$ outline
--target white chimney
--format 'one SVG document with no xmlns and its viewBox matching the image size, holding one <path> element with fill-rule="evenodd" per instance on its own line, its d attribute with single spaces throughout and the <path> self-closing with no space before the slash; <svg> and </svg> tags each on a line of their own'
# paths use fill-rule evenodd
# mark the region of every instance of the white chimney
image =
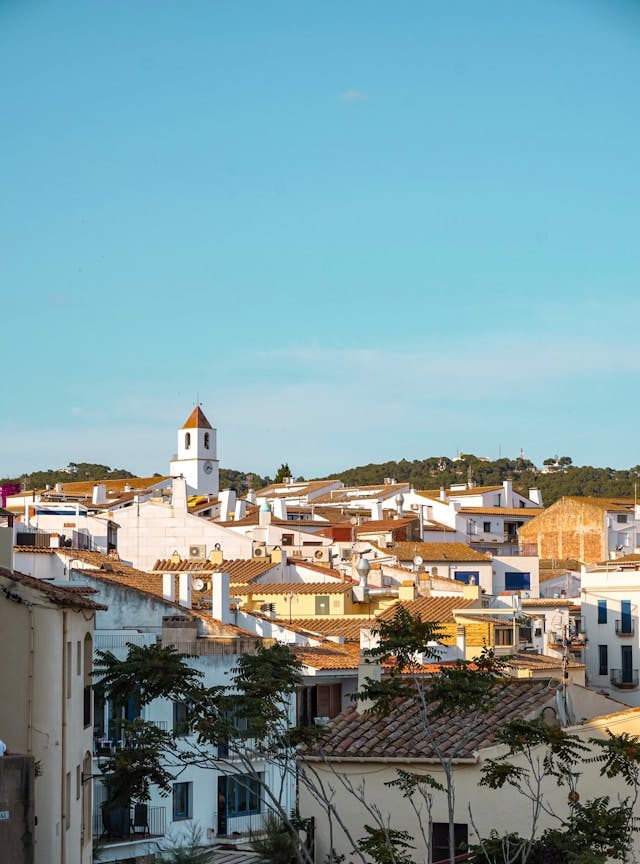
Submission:
<svg viewBox="0 0 640 864">
<path fill-rule="evenodd" d="M 100 505 L 105 504 L 107 499 L 106 492 L 106 488 L 104 484 L 97 484 L 93 486 L 92 497 L 92 501 L 93 505 Z"/>
<path fill-rule="evenodd" d="M 503 483 L 504 494 L 505 498 L 503 506 L 508 507 L 513 507 L 513 499 L 512 480 L 504 480 Z"/>
<path fill-rule="evenodd" d="M 447 500 L 447 495 L 446 490 L 444 486 L 440 487 L 439 499 L 444 502 L 448 501 Z"/>
<path fill-rule="evenodd" d="M 371 520 L 382 520 L 383 516 L 382 503 L 379 499 L 371 502 Z"/>
<path fill-rule="evenodd" d="M 403 513 L 404 495 L 400 492 L 395 498 L 396 507 L 397 509 L 397 514 L 398 518 L 403 518 Z"/>
<path fill-rule="evenodd" d="M 368 683 L 367 678 L 375 682 L 379 682 L 381 678 L 381 663 L 377 660 L 367 656 L 361 651 L 358 672 L 358 693 L 362 693 L 365 687 Z M 356 709 L 359 715 L 374 707 L 374 702 L 370 699 L 356 700 Z"/>
<path fill-rule="evenodd" d="M 192 578 L 190 573 L 185 573 L 181 572 L 179 575 L 179 604 L 187 608 L 191 608 L 192 603 L 191 592 L 191 586 Z"/>
<path fill-rule="evenodd" d="M 256 503 L 256 494 L 254 489 L 253 488 L 249 488 L 247 492 L 246 498 L 249 503 L 255 505 Z"/>
<path fill-rule="evenodd" d="M 261 506 L 259 512 L 259 527 L 267 527 L 271 524 L 271 520 L 272 512 L 268 502 L 265 500 Z"/>
<path fill-rule="evenodd" d="M 242 499 L 237 499 L 234 515 L 234 521 L 239 521 L 243 519 L 246 515 L 246 510 L 247 502 Z"/>
<path fill-rule="evenodd" d="M 184 477 L 178 477 L 172 479 L 172 492 L 171 503 L 173 508 L 178 511 L 183 513 L 187 513 L 187 485 Z"/>
<path fill-rule="evenodd" d="M 218 497 L 220 504 L 220 521 L 226 522 L 230 520 L 230 514 L 235 513 L 236 505 L 236 494 L 235 490 L 229 489 L 225 489 L 220 492 Z"/>
<path fill-rule="evenodd" d="M 223 572 L 216 571 L 212 573 L 212 617 L 220 621 L 225 624 L 231 623 L 230 602 L 230 590 L 229 586 L 230 580 L 230 574 Z"/>
<path fill-rule="evenodd" d="M 529 496 L 530 500 L 534 502 L 538 506 L 542 507 L 543 506 L 541 489 L 535 488 L 531 488 L 529 491 Z"/>
<path fill-rule="evenodd" d="M 169 601 L 173 602 L 175 598 L 174 573 L 163 573 L 163 598 Z"/>
<path fill-rule="evenodd" d="M 277 518 L 286 522 L 287 518 L 287 504 L 285 498 L 279 498 L 274 501 L 273 508 L 273 515 Z"/>
</svg>

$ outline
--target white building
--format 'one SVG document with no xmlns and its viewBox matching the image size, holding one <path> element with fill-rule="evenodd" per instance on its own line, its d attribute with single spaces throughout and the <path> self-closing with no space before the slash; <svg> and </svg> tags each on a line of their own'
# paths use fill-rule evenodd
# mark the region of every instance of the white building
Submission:
<svg viewBox="0 0 640 864">
<path fill-rule="evenodd" d="M 640 660 L 640 644 L 638 630 L 640 595 L 640 582 L 637 569 L 629 570 L 616 569 L 615 561 L 608 567 L 599 567 L 581 574 L 582 623 L 586 637 L 586 650 L 587 682 L 590 687 L 605 690 L 630 705 L 640 706 L 639 674 Z"/>
</svg>

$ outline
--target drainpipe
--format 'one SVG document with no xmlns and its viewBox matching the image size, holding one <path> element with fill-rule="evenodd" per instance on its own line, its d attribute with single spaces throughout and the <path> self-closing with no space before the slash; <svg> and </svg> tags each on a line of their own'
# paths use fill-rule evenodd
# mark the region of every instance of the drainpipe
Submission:
<svg viewBox="0 0 640 864">
<path fill-rule="evenodd" d="M 66 864 L 65 850 L 66 834 L 66 824 L 67 808 L 70 804 L 66 800 L 66 739 L 67 713 L 66 706 L 68 681 L 67 676 L 69 660 L 67 656 L 67 633 L 68 629 L 67 610 L 63 610 L 63 652 L 62 698 L 61 713 L 61 800 L 60 848 L 61 852 L 60 859 L 60 864 Z"/>
<path fill-rule="evenodd" d="M 33 756 L 33 706 L 34 672 L 35 638 L 34 613 L 32 604 L 28 604 L 29 620 L 29 645 L 28 668 L 27 715 L 27 753 Z"/>
</svg>

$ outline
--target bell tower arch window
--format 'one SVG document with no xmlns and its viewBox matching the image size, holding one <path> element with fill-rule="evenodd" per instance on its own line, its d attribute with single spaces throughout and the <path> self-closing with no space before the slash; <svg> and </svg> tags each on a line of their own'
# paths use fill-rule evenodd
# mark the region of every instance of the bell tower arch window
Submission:
<svg viewBox="0 0 640 864">
<path fill-rule="evenodd" d="M 208 450 L 209 448 L 210 450 L 210 433 L 205 431 L 204 436 L 204 448 Z"/>
<path fill-rule="evenodd" d="M 191 445 L 191 435 L 188 431 L 185 435 L 185 449 L 190 449 Z"/>
</svg>

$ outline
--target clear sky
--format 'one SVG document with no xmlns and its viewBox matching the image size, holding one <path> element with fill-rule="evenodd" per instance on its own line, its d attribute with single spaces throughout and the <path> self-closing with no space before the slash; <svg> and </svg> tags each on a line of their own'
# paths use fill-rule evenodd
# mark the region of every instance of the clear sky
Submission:
<svg viewBox="0 0 640 864">
<path fill-rule="evenodd" d="M 571 455 L 576 463 L 623 467 L 638 464 L 640 263 L 640 4 L 631 0 L 384 0 L 245 0 L 0 0 L 0 316 L 4 351 L 0 396 L 0 476 L 87 460 L 144 473 L 167 470 L 179 428 L 198 399 L 218 432 L 222 466 L 271 474 L 286 460 L 295 474 L 312 476 L 367 462 L 472 452 L 489 457 Z"/>
</svg>

